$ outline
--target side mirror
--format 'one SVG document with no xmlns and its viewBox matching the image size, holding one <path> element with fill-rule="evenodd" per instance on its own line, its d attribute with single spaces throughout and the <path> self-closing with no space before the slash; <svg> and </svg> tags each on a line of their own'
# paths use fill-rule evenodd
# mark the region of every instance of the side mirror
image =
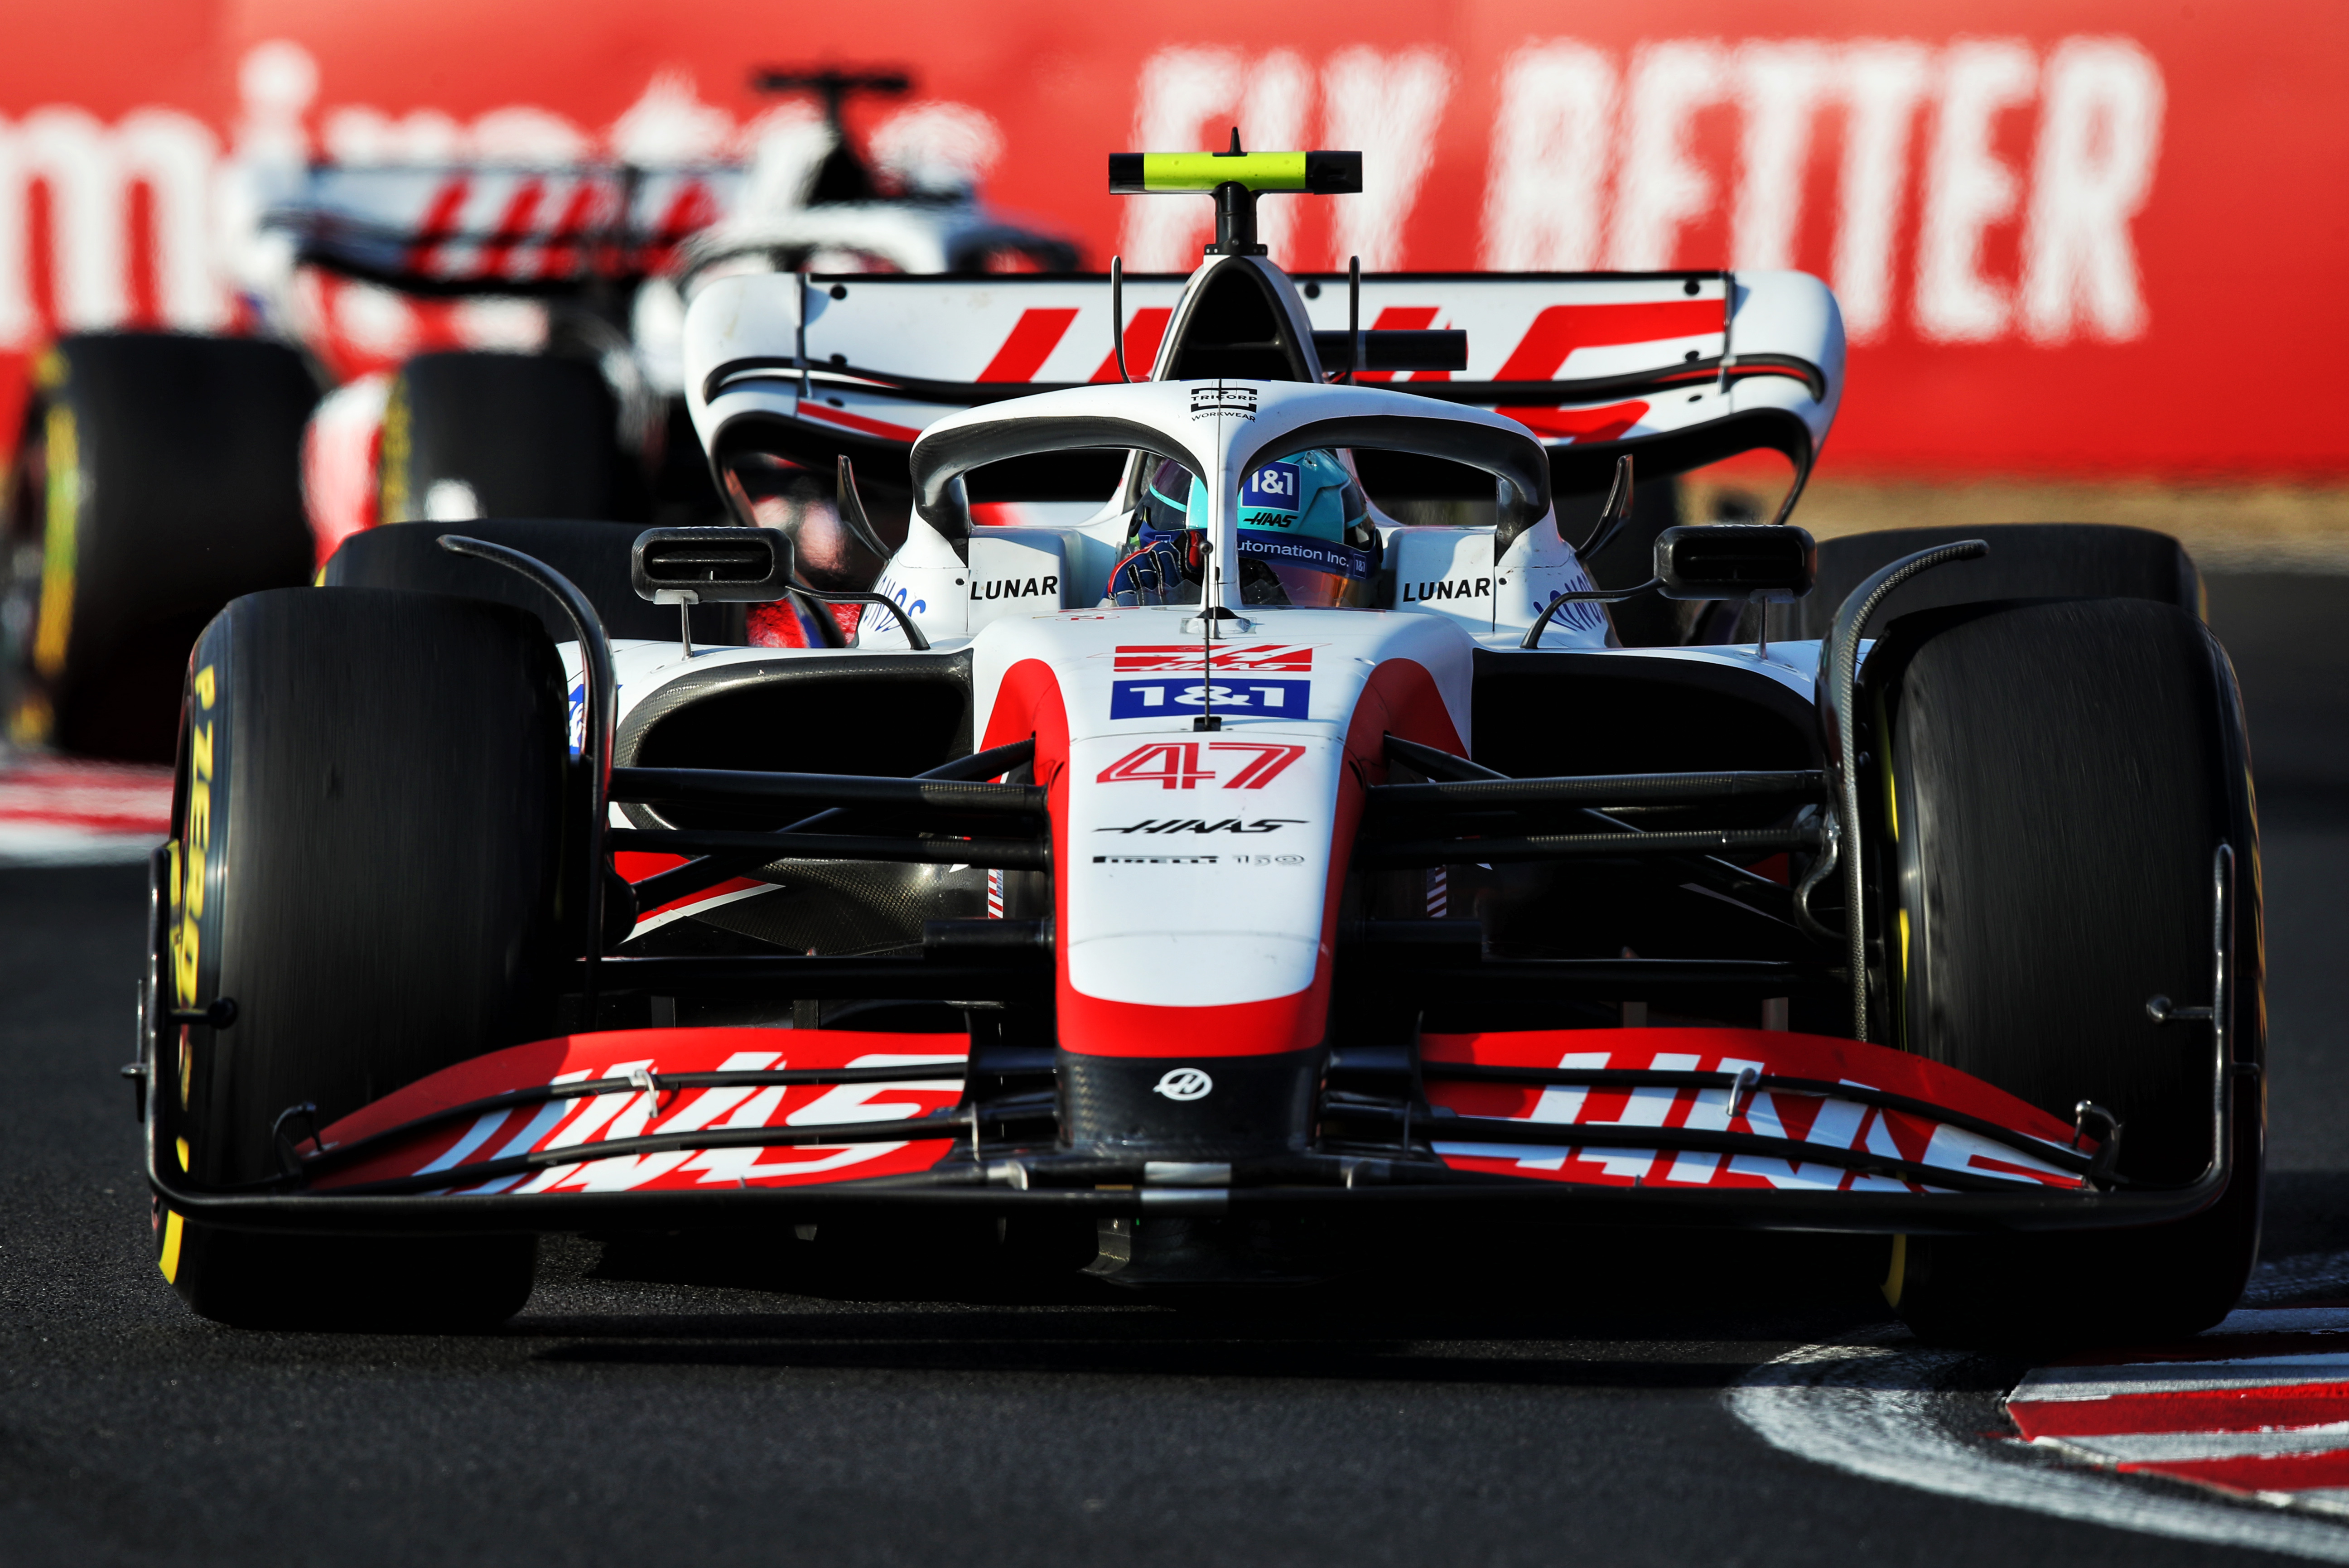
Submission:
<svg viewBox="0 0 2349 1568">
<path fill-rule="evenodd" d="M 1657 536 L 1654 559 L 1659 590 L 1664 597 L 1680 600 L 1747 599 L 1768 602 L 1790 602 L 1806 595 L 1815 582 L 1817 545 L 1804 528 L 1777 524 L 1675 525 Z"/>
<path fill-rule="evenodd" d="M 778 529 L 723 525 L 649 529 L 637 535 L 631 555 L 631 585 L 637 596 L 657 604 L 736 603 L 771 603 L 784 597 L 792 587 L 793 550 L 790 537 Z"/>
</svg>

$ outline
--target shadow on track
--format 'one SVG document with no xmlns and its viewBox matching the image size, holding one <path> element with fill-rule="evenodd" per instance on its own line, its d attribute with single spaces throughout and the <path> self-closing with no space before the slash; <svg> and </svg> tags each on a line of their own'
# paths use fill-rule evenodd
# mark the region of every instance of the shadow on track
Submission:
<svg viewBox="0 0 2349 1568">
<path fill-rule="evenodd" d="M 712 1235 L 614 1240 L 584 1279 L 734 1293 L 724 1315 L 568 1314 L 558 1286 L 508 1332 L 559 1339 L 538 1357 L 555 1362 L 1485 1384 L 1598 1389 L 1725 1388 L 1752 1365 L 1750 1354 L 1715 1355 L 1724 1341 L 1795 1341 L 1888 1317 L 1874 1287 L 1883 1267 L 1881 1240 L 1691 1232 L 1664 1237 L 1614 1231 L 1534 1231 L 1521 1227 L 1438 1242 L 1424 1237 L 1318 1283 L 1279 1288 L 1132 1290 L 1065 1270 L 1050 1273 L 950 1249 L 915 1258 L 870 1240 Z"/>
</svg>

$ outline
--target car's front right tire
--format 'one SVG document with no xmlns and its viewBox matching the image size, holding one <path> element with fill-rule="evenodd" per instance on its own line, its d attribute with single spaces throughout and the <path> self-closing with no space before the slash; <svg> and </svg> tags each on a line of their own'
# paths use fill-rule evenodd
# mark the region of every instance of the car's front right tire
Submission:
<svg viewBox="0 0 2349 1568">
<path fill-rule="evenodd" d="M 2215 1154 L 2213 1025 L 2199 1019 L 2158 1023 L 2147 1003 L 2159 995 L 2181 1009 L 2213 1003 L 2217 878 L 2230 884 L 2230 1030 L 2235 1063 L 2261 1060 L 2259 854 L 2239 699 L 2224 652 L 2192 615 L 2147 598 L 1992 602 L 1926 611 L 1894 621 L 1869 659 L 1863 698 L 1885 765 L 1874 773 L 1886 998 L 1881 1039 L 1995 1084 L 2069 1124 L 2082 1100 L 2110 1109 L 2123 1124 L 2116 1171 L 2127 1191 L 2183 1188 L 2203 1175 Z M 2209 1327 L 2237 1301 L 2258 1252 L 2262 1119 L 2257 1081 L 2236 1077 L 2232 1178 L 2215 1205 L 2189 1219 L 2154 1226 L 2032 1235 L 1910 1237 L 1897 1245 L 1886 1294 L 1920 1334 L 1944 1343 L 2024 1347 L 2170 1338 Z"/>
</svg>

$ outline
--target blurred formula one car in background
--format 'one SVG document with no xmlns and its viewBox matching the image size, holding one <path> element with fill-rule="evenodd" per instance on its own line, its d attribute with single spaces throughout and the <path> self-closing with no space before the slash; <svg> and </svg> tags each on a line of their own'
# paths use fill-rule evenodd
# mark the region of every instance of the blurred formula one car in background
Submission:
<svg viewBox="0 0 2349 1568">
<path fill-rule="evenodd" d="M 1181 287 L 1014 278 L 986 296 L 953 280 L 766 274 L 713 279 L 687 317 L 688 398 L 715 472 L 748 454 L 834 469 L 842 516 L 867 526 L 860 479 L 910 496 L 907 535 L 870 594 L 805 588 L 787 535 L 753 524 L 609 534 L 543 522 L 390 524 L 347 540 L 316 587 L 240 598 L 204 631 L 188 671 L 175 837 L 157 857 L 139 1078 L 161 1268 L 197 1311 L 233 1324 L 492 1323 L 528 1293 L 534 1232 L 726 1231 L 742 1249 L 790 1249 L 797 1226 L 867 1225 L 915 1246 L 942 1217 L 1002 1241 L 1061 1227 L 1096 1274 L 1137 1286 L 1293 1280 L 1342 1268 L 1423 1228 L 1496 1225 L 1571 1253 L 1575 1223 L 1773 1226 L 1890 1235 L 1890 1299 L 1924 1333 L 1973 1342 L 2196 1329 L 2233 1303 L 2256 1252 L 2261 1147 L 2259 861 L 2239 701 L 2175 546 L 2130 531 L 2009 529 L 1984 542 L 1899 539 L 1807 626 L 1815 547 L 1787 524 L 1668 529 L 1638 589 L 1594 589 L 1578 556 L 1629 517 L 1632 475 L 1771 444 L 1807 469 L 1841 390 L 1842 330 L 1825 286 L 1796 273 L 1419 278 L 1299 289 L 1253 242 L 1258 194 L 1359 190 L 1356 154 L 1241 154 L 1113 157 L 1113 189 L 1216 196 L 1218 239 Z M 1604 607 L 1641 594 L 1743 607 L 1754 640 L 1661 650 L 1620 647 Z M 708 646 L 707 620 L 794 595 L 863 607 L 846 647 Z M 1083 522 L 974 528 L 978 504 L 1081 497 Z M 1561 526 L 1557 493 L 1610 480 L 1590 530 Z M 1397 522 L 1391 497 L 1448 500 L 1451 525 Z M 979 353 L 1014 311 L 1022 373 Z M 1360 325 L 1385 288 L 1411 328 Z"/>
<path fill-rule="evenodd" d="M 686 300 L 704 278 L 732 271 L 1067 272 L 1079 257 L 1067 242 L 979 204 L 970 137 L 946 105 L 916 111 L 874 165 L 848 139 L 842 106 L 852 93 L 905 94 L 904 74 L 761 71 L 762 90 L 817 95 L 824 115 L 768 139 L 751 160 L 648 167 L 617 163 L 313 166 L 279 179 L 246 258 L 255 321 L 243 338 L 139 331 L 66 337 L 44 350 L 0 516 L 0 695 L 14 742 L 108 756 L 163 761 L 171 748 L 181 664 L 197 631 L 236 594 L 305 582 L 344 536 L 381 521 L 482 515 L 686 522 L 721 515 L 684 413 L 676 340 Z"/>
</svg>

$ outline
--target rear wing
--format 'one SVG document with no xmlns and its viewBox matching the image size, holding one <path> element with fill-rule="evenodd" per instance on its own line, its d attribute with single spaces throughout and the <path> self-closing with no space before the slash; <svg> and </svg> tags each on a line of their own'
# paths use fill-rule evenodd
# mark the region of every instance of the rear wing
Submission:
<svg viewBox="0 0 2349 1568">
<path fill-rule="evenodd" d="M 317 167 L 309 171 L 300 195 L 268 211 L 264 223 L 295 235 L 298 260 L 417 294 L 560 294 L 594 280 L 632 281 L 666 272 L 680 275 L 737 254 L 763 254 L 770 265 L 787 266 L 821 253 L 864 258 L 867 266 L 916 273 L 1029 271 L 1065 274 L 1078 264 L 1075 247 L 967 201 L 781 202 L 748 163 L 711 163 L 654 168 L 606 163 L 535 167 Z"/>
<path fill-rule="evenodd" d="M 1352 324 L 1366 330 L 1464 330 L 1468 353 L 1464 371 L 1360 372 L 1356 379 L 1439 400 L 1495 410 L 1527 426 L 1548 449 L 1560 491 L 1603 490 L 1619 453 L 1637 453 L 1641 476 L 1670 474 L 1755 448 L 1776 449 L 1806 471 L 1826 434 L 1841 393 L 1845 339 L 1834 296 L 1820 280 L 1794 271 L 1598 275 L 1397 274 L 1362 277 L 1357 308 L 1343 275 L 1295 277 L 1317 338 L 1344 340 Z M 878 476 L 903 474 L 905 452 L 929 424 L 968 407 L 1036 392 L 1119 379 L 1110 281 L 1099 276 L 1009 277 L 972 280 L 771 275 L 714 278 L 698 296 L 686 325 L 687 391 L 698 431 L 715 461 L 747 447 L 825 469 L 843 452 Z M 1186 277 L 1125 276 L 1122 291 L 1124 361 L 1137 379 L 1155 362 Z M 996 499 L 1059 499 L 1042 468 L 1028 468 L 1035 490 Z"/>
<path fill-rule="evenodd" d="M 667 265 L 679 243 L 733 212 L 748 184 L 747 166 L 718 164 L 648 169 L 605 162 L 532 167 L 319 166 L 309 171 L 300 195 L 268 211 L 263 222 L 295 235 L 301 260 L 417 292 L 538 292 L 563 289 L 591 278 L 643 276 Z"/>
</svg>

